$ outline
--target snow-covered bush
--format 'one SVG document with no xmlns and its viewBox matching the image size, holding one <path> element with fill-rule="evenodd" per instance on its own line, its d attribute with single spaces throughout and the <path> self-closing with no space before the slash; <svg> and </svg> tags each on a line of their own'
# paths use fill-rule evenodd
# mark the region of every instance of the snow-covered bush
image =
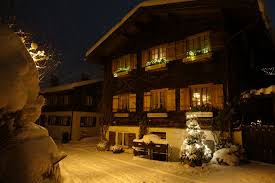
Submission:
<svg viewBox="0 0 275 183">
<path fill-rule="evenodd" d="M 113 153 L 120 153 L 124 152 L 123 147 L 118 145 L 114 145 L 113 147 L 112 145 L 112 149 Z"/>
<path fill-rule="evenodd" d="M 19 183 L 31 183 L 61 182 L 58 162 L 66 156 L 60 152 L 45 128 L 35 124 L 41 113 L 41 108 L 44 103 L 44 98 L 39 95 L 39 78 L 35 63 L 18 36 L 17 36 L 6 27 L 0 24 L 0 112 L 0 152 L 1 156 L 0 161 L 0 182 Z"/>
<path fill-rule="evenodd" d="M 191 166 L 201 166 L 203 162 L 206 162 L 210 160 L 212 155 L 210 149 L 204 143 L 205 137 L 204 132 L 202 132 L 196 119 L 194 118 L 190 118 L 186 123 L 188 128 L 187 129 L 188 134 L 181 147 L 180 156 L 181 161 Z"/>
<path fill-rule="evenodd" d="M 240 164 L 240 160 L 244 159 L 244 155 L 243 157 L 244 151 L 242 147 L 236 145 L 232 145 L 232 146 L 228 148 L 224 148 L 220 149 L 215 152 L 211 161 L 211 163 L 213 163 L 223 165 L 236 166 Z"/>
<path fill-rule="evenodd" d="M 103 140 L 99 142 L 96 147 L 98 151 L 105 151 L 109 150 L 109 142 L 107 140 Z"/>
</svg>

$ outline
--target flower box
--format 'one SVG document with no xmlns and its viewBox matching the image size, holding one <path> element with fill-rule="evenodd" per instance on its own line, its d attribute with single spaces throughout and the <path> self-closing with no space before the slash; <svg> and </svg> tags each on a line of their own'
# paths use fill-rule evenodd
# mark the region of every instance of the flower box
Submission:
<svg viewBox="0 0 275 183">
<path fill-rule="evenodd" d="M 183 58 L 183 62 L 186 63 L 190 62 L 203 61 L 210 60 L 208 59 L 212 58 L 212 53 L 206 53 L 208 54 L 204 54 L 193 56 L 189 56 L 185 58 Z"/>
<path fill-rule="evenodd" d="M 113 115 L 114 117 L 127 118 L 129 117 L 129 113 L 114 113 Z"/>
<path fill-rule="evenodd" d="M 147 113 L 147 117 L 150 118 L 167 118 L 168 116 L 168 114 L 166 113 Z"/>
<path fill-rule="evenodd" d="M 166 68 L 166 63 L 161 63 L 163 64 L 158 64 L 147 66 L 145 67 L 145 71 L 154 70 L 158 70 Z"/>
</svg>

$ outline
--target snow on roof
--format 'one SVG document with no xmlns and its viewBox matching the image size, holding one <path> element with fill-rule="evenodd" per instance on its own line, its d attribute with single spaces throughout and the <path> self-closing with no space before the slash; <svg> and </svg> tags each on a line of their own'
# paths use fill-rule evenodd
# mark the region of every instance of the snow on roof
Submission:
<svg viewBox="0 0 275 183">
<path fill-rule="evenodd" d="M 98 79 L 100 80 L 89 80 L 77 82 L 72 83 L 68 84 L 62 85 L 57 86 L 48 88 L 41 90 L 42 95 L 43 94 L 47 93 L 51 93 L 61 91 L 69 90 L 73 89 L 77 87 L 83 86 L 95 83 L 102 81 L 103 80 Z"/>
<path fill-rule="evenodd" d="M 146 7 L 162 5 L 166 4 L 170 4 L 184 2 L 195 1 L 197 0 L 150 0 L 142 2 L 139 4 L 134 8 L 128 12 L 128 14 L 122 18 L 120 22 L 119 22 L 113 27 L 103 36 L 87 51 L 85 55 L 86 57 L 92 52 L 103 42 L 115 31 L 133 15 L 139 8 Z"/>
<path fill-rule="evenodd" d="M 275 85 L 272 85 L 266 88 L 262 88 L 257 90 L 258 89 L 254 89 L 244 92 L 241 94 L 242 98 L 250 98 L 251 96 L 258 95 L 266 95 L 275 94 Z"/>
</svg>

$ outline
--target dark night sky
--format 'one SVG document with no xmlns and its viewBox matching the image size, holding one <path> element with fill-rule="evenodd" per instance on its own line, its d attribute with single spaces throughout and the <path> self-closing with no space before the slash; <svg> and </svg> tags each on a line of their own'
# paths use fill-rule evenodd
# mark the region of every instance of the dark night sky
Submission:
<svg viewBox="0 0 275 183">
<path fill-rule="evenodd" d="M 33 33 L 43 41 L 47 40 L 50 43 L 62 54 L 62 63 L 58 72 L 60 76 L 67 82 L 78 79 L 81 72 L 98 73 L 98 67 L 92 65 L 87 63 L 83 60 L 85 52 L 90 46 L 115 24 L 132 8 L 143 0 L 62 0 L 46 0 L 42 1 L 32 0 L 15 0 L 15 12 L 19 24 L 22 25 L 25 30 Z M 268 10 L 273 20 L 273 27 L 275 20 L 275 0 L 266 0 Z"/>
</svg>

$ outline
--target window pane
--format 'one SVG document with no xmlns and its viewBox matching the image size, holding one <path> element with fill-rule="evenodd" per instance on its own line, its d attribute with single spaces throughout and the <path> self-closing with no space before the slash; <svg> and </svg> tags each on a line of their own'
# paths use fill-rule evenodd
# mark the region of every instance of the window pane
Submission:
<svg viewBox="0 0 275 183">
<path fill-rule="evenodd" d="M 201 93 L 200 89 L 192 89 L 192 104 L 193 106 L 197 106 L 201 105 Z"/>
</svg>

